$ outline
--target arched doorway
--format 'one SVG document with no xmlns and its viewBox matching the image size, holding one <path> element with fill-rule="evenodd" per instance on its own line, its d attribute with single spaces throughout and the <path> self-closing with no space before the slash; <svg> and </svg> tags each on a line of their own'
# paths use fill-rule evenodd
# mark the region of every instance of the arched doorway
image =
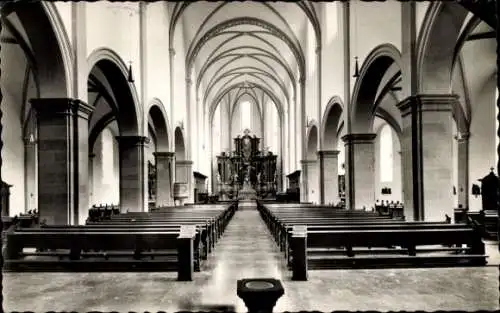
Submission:
<svg viewBox="0 0 500 313">
<path fill-rule="evenodd" d="M 174 199 L 178 199 L 181 206 L 186 200 L 189 204 L 193 202 L 193 192 L 194 192 L 192 184 L 193 179 L 192 162 L 191 160 L 186 160 L 186 154 L 184 134 L 182 128 L 178 126 L 174 132 L 175 158 L 175 176 L 174 195 Z"/>
<path fill-rule="evenodd" d="M 374 131 L 374 125 L 377 115 L 390 123 L 394 128 L 401 129 L 401 113 L 397 106 L 406 91 L 398 86 L 403 77 L 401 55 L 397 48 L 390 44 L 382 44 L 374 49 L 366 58 L 362 66 L 353 90 L 352 102 L 351 131 L 343 137 L 345 143 L 346 175 L 346 206 L 350 209 L 367 209 L 374 208 L 376 191 L 375 174 L 375 163 L 378 158 L 375 152 L 376 140 L 377 135 Z"/>
<path fill-rule="evenodd" d="M 122 211 L 143 211 L 147 200 L 147 184 L 145 180 L 145 167 L 146 150 L 149 139 L 139 135 L 139 118 L 141 110 L 138 105 L 137 96 L 133 84 L 126 81 L 127 69 L 122 59 L 114 52 L 108 49 L 98 49 L 89 55 L 88 94 L 89 103 L 93 108 L 93 112 L 90 117 L 89 128 L 89 149 L 91 158 L 89 161 L 91 165 L 92 199 L 94 204 L 108 203 L 119 204 Z M 110 189 L 113 193 L 104 191 Z"/>
<path fill-rule="evenodd" d="M 434 101 L 450 106 L 456 125 L 440 124 L 442 138 L 433 138 L 433 141 L 439 142 L 439 150 L 452 150 L 453 162 L 439 164 L 441 176 L 446 180 L 431 182 L 432 194 L 436 194 L 434 186 L 445 186 L 449 180 L 452 187 L 437 193 L 433 211 L 437 211 L 436 219 L 441 219 L 444 214 L 452 215 L 452 206 L 460 206 L 476 211 L 481 210 L 481 197 L 472 195 L 472 185 L 481 183 L 477 180 L 486 175 L 491 167 L 496 167 L 496 140 L 497 134 L 495 114 L 496 66 L 496 43 L 494 34 L 496 23 L 491 23 L 488 10 L 470 10 L 469 5 L 450 2 L 438 2 L 430 4 L 422 25 L 422 35 L 417 45 L 418 93 L 439 95 L 442 99 Z M 441 151 L 432 151 L 443 158 L 449 158 Z M 436 120 L 441 113 L 435 113 L 431 119 Z M 429 168 L 436 168 L 439 166 L 431 164 Z M 446 212 L 441 207 L 451 207 Z M 430 207 L 427 195 L 426 206 Z M 438 201 L 446 198 L 446 203 Z M 482 6 L 491 4 L 477 4 Z M 444 116 L 440 120 L 446 120 Z"/>
<path fill-rule="evenodd" d="M 0 96 L 2 104 L 1 133 L 1 175 L 2 187 L 7 188 L 1 192 L 9 203 L 2 201 L 2 215 L 14 216 L 43 208 L 42 216 L 51 216 L 55 214 L 46 205 L 46 198 L 39 198 L 39 179 L 46 181 L 49 174 L 44 169 L 51 169 L 48 160 L 42 163 L 47 166 L 39 172 L 39 125 L 36 112 L 32 106 L 31 100 L 43 98 L 66 98 L 71 95 L 69 75 L 71 71 L 67 56 L 64 52 L 67 45 L 67 38 L 64 33 L 57 31 L 62 29 L 52 3 L 34 2 L 5 3 L 1 8 L 2 40 L 2 48 L 0 52 L 2 61 L 2 95 Z M 60 197 L 62 206 L 66 209 L 67 202 Z"/>
<path fill-rule="evenodd" d="M 322 136 L 324 150 L 319 152 L 320 197 L 320 202 L 323 204 L 335 205 L 339 203 L 340 199 L 339 190 L 339 180 L 338 165 L 339 167 L 338 156 L 340 151 L 337 149 L 339 140 L 338 135 L 340 123 L 342 116 L 342 107 L 340 98 L 336 97 L 333 97 L 328 104 L 324 114 L 322 125 L 323 129 Z"/>
<path fill-rule="evenodd" d="M 307 133 L 307 159 L 302 161 L 303 163 L 303 179 L 306 188 L 301 188 L 306 192 L 304 201 L 309 202 L 316 203 L 316 204 L 320 202 L 319 179 L 317 156 L 318 148 L 318 129 L 317 125 L 314 121 L 310 121 L 310 126 Z"/>
<path fill-rule="evenodd" d="M 163 105 L 159 99 L 155 99 L 150 107 L 148 117 L 148 125 L 150 144 L 147 155 L 148 165 L 148 187 L 149 207 L 157 206 L 169 206 L 173 204 L 172 192 L 173 186 L 173 171 L 174 153 L 169 151 L 169 125 L 166 113 L 164 109 Z"/>
</svg>

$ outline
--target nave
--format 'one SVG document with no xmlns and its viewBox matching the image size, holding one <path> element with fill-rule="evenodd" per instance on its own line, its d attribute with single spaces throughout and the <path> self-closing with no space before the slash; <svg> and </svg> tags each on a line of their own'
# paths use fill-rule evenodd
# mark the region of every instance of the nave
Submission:
<svg viewBox="0 0 500 313">
<path fill-rule="evenodd" d="M 215 249 L 202 266 L 201 271 L 194 273 L 193 281 L 184 282 L 176 281 L 176 274 L 172 272 L 148 273 L 144 272 L 92 273 L 4 273 L 4 309 L 8 311 L 92 311 L 173 311 L 187 310 L 194 311 L 205 310 L 246 312 L 245 304 L 236 296 L 236 281 L 243 278 L 270 277 L 281 280 L 286 293 L 277 301 L 274 312 L 313 310 L 325 311 L 340 310 L 371 310 L 384 311 L 407 310 L 498 310 L 498 266 L 477 267 L 392 269 L 320 270 L 309 271 L 308 281 L 292 281 L 291 272 L 287 270 L 285 261 L 255 206 L 238 209 L 230 221 Z"/>
<path fill-rule="evenodd" d="M 274 308 L 276 312 L 308 310 L 465 310 L 498 309 L 500 174 L 500 122 L 496 67 L 497 1 L 347 1 L 186 1 L 126 2 L 0 1 L 1 84 L 0 101 L 0 182 L 5 310 L 139 311 L 224 310 L 247 311 L 237 292 L 238 279 L 267 276 L 282 280 L 285 292 Z M 233 204 L 244 198 L 259 199 L 257 210 L 234 209 Z"/>
</svg>

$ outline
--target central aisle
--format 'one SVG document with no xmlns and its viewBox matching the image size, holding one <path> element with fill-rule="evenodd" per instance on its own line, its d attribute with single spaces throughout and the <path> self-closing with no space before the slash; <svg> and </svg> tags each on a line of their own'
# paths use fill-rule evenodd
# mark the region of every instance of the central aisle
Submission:
<svg viewBox="0 0 500 313">
<path fill-rule="evenodd" d="M 203 273 L 209 273 L 209 277 L 202 289 L 201 303 L 205 305 L 228 304 L 238 304 L 234 309 L 240 312 L 246 311 L 243 301 L 236 296 L 236 286 L 237 280 L 245 278 L 269 278 L 282 279 L 287 274 L 283 259 L 256 207 L 255 203 L 253 207 L 246 207 L 238 209 L 226 229 L 223 236 L 217 244 L 215 252 L 211 257 L 208 263 L 209 268 L 202 268 Z"/>
</svg>

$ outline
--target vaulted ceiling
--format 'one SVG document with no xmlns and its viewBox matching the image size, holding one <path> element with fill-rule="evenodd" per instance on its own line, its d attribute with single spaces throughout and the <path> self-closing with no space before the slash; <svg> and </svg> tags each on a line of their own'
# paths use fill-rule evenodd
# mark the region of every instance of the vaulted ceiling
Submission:
<svg viewBox="0 0 500 313">
<path fill-rule="evenodd" d="M 308 2 L 287 3 L 283 2 L 258 2 L 254 1 L 236 2 L 198 2 L 170 3 L 171 21 L 170 40 L 173 44 L 175 36 L 183 36 L 186 53 L 185 58 L 187 73 L 192 73 L 193 85 L 203 104 L 208 108 L 211 116 L 220 102 L 228 102 L 232 111 L 243 95 L 248 96 L 258 105 L 261 111 L 263 103 L 271 102 L 275 103 L 280 114 L 293 98 L 299 77 L 304 72 L 306 44 L 305 37 L 306 27 L 314 28 L 316 39 L 320 36 L 319 24 L 315 4 Z"/>
</svg>

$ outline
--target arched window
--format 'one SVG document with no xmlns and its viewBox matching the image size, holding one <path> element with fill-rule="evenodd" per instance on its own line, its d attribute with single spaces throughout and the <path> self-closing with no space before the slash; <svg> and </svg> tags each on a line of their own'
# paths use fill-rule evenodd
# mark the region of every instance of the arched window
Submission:
<svg viewBox="0 0 500 313">
<path fill-rule="evenodd" d="M 393 147 L 392 130 L 388 125 L 384 125 L 380 133 L 380 178 L 382 182 L 392 182 L 393 178 Z"/>
<path fill-rule="evenodd" d="M 213 130 L 212 137 L 212 141 L 213 147 L 212 152 L 213 156 L 215 156 L 221 152 L 222 143 L 221 126 L 221 106 L 224 104 L 220 102 L 215 111 L 212 123 Z"/>
<path fill-rule="evenodd" d="M 240 109 L 241 116 L 240 117 L 242 131 L 246 129 L 251 129 L 252 116 L 251 113 L 251 106 L 250 102 L 246 101 L 241 103 L 240 104 L 241 108 Z"/>
<path fill-rule="evenodd" d="M 114 138 L 110 130 L 106 128 L 102 133 L 102 166 L 103 172 L 102 179 L 102 183 L 106 185 L 112 185 L 114 181 L 114 147 L 113 142 Z"/>
</svg>

